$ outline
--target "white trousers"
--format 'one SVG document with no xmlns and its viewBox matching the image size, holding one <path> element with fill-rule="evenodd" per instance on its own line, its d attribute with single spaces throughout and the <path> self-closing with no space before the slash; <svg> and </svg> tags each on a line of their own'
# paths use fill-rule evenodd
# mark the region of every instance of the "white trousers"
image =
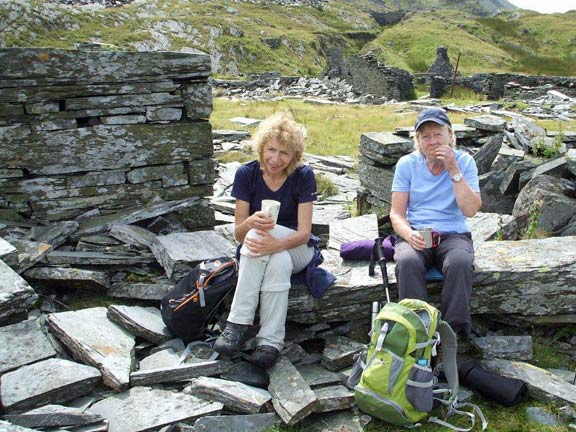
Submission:
<svg viewBox="0 0 576 432">
<path fill-rule="evenodd" d="M 238 280 L 229 316 L 228 321 L 238 324 L 249 325 L 253 324 L 257 306 L 260 302 L 260 329 L 256 337 L 257 345 L 270 345 L 281 351 L 284 345 L 285 325 L 288 306 L 288 295 L 291 284 L 290 279 L 291 274 L 300 272 L 309 264 L 313 257 L 314 249 L 305 244 L 295 248 L 263 257 L 252 257 L 243 254 L 240 260 Z M 285 238 L 296 231 L 277 224 L 270 234 L 277 238 Z M 255 235 L 251 229 L 246 236 Z"/>
</svg>

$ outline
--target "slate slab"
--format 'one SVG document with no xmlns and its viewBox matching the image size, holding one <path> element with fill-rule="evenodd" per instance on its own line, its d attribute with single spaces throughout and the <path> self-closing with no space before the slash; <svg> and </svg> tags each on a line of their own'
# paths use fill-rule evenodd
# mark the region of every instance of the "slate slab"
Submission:
<svg viewBox="0 0 576 432">
<path fill-rule="evenodd" d="M 37 301 L 38 297 L 36 293 L 28 283 L 2 260 L 0 260 L 0 323 L 12 315 L 18 314 L 27 311 L 33 303 Z"/>
<path fill-rule="evenodd" d="M 0 327 L 0 359 L 0 375 L 24 365 L 51 358 L 56 356 L 56 352 L 46 336 L 41 330 L 35 320 L 30 320 L 3 327 Z"/>
<path fill-rule="evenodd" d="M 261 414 L 237 415 L 215 416 L 208 416 L 197 419 L 193 426 L 179 425 L 179 432 L 238 432 L 242 431 L 259 432 L 263 432 L 268 431 L 270 427 L 281 423 L 281 419 L 274 413 L 263 413 Z"/>
<path fill-rule="evenodd" d="M 488 370 L 497 374 L 508 377 L 518 379 L 526 383 L 528 387 L 528 395 L 533 398 L 546 404 L 553 402 L 560 404 L 570 404 L 574 405 L 576 402 L 576 386 L 567 382 L 561 378 L 545 370 L 533 365 L 527 363 L 500 359 L 482 361 L 482 366 Z"/>
<path fill-rule="evenodd" d="M 180 364 L 152 369 L 144 369 L 131 373 L 130 378 L 130 384 L 133 386 L 148 386 L 154 384 L 174 382 L 187 380 L 201 376 L 207 376 L 218 375 L 227 371 L 230 366 L 229 362 L 218 360 L 196 360 L 196 361 Z"/>
<path fill-rule="evenodd" d="M 292 425 L 300 421 L 313 412 L 316 404 L 317 398 L 304 379 L 288 359 L 281 355 L 277 362 L 269 371 L 270 383 L 268 389 L 272 397 L 272 401 L 274 408 L 285 424 Z"/>
<path fill-rule="evenodd" d="M 218 256 L 234 256 L 236 248 L 233 244 L 219 235 L 214 231 L 205 230 L 185 233 L 174 233 L 163 236 L 158 236 L 158 240 L 165 248 L 168 258 L 165 269 L 167 273 L 168 277 L 178 278 L 188 272 L 198 263 L 206 259 Z"/>
<path fill-rule="evenodd" d="M 80 408 L 70 407 L 59 405 L 45 405 L 45 406 L 28 411 L 20 414 L 6 415 L 5 418 L 12 423 L 22 426 L 38 429 L 38 428 L 75 427 L 103 422 L 105 420 L 99 415 L 90 413 Z"/>
<path fill-rule="evenodd" d="M 107 310 L 103 307 L 97 307 L 77 311 L 63 312 L 49 315 L 47 322 L 50 329 L 64 345 L 68 347 L 75 357 L 86 363 L 99 368 L 102 372 L 104 384 L 116 390 L 122 390 L 129 385 L 130 378 L 129 374 L 134 365 L 134 349 L 135 343 L 134 336 L 107 318 Z"/>
<path fill-rule="evenodd" d="M 470 302 L 472 313 L 510 314 L 514 313 L 529 316 L 568 314 L 576 312 L 576 302 L 566 300 L 574 297 L 576 290 L 576 248 L 568 248 L 564 245 L 574 244 L 576 238 L 568 236 L 559 241 L 555 238 L 537 239 L 513 241 L 503 241 L 483 242 L 475 252 L 475 265 L 474 288 Z"/>
<path fill-rule="evenodd" d="M 354 392 L 350 390 L 342 385 L 338 385 L 334 386 L 324 387 L 313 390 L 318 399 L 316 406 L 315 412 L 328 412 L 351 408 L 355 405 Z"/>
<path fill-rule="evenodd" d="M 329 370 L 334 371 L 350 366 L 354 363 L 354 356 L 364 348 L 363 344 L 343 336 L 330 336 L 326 338 L 326 342 L 322 356 L 322 366 Z"/>
<path fill-rule="evenodd" d="M 191 380 L 184 390 L 184 393 L 195 395 L 205 399 L 220 402 L 227 408 L 237 412 L 252 414 L 256 414 L 266 411 L 272 396 L 268 391 L 241 383 L 227 380 L 209 377 L 200 377 Z"/>
<path fill-rule="evenodd" d="M 323 387 L 330 386 L 342 383 L 342 379 L 340 375 L 334 372 L 327 370 L 319 365 L 311 364 L 306 365 L 297 365 L 296 368 L 308 384 L 313 390 Z"/>
<path fill-rule="evenodd" d="M 64 287 L 88 291 L 92 290 L 101 292 L 110 288 L 110 277 L 108 273 L 104 271 L 92 270 L 70 267 L 43 267 L 37 266 L 25 271 L 24 276 L 28 279 L 35 282 L 40 282 L 45 285 L 57 287 Z"/>
<path fill-rule="evenodd" d="M 158 308 L 154 307 L 131 306 L 119 305 L 111 305 L 108 309 L 107 315 L 110 320 L 116 323 L 134 335 L 142 338 L 154 344 L 159 344 L 172 338 L 173 337 L 166 327 L 162 319 L 161 312 Z"/>
<path fill-rule="evenodd" d="M 0 395 L 5 410 L 10 413 L 24 410 L 51 403 L 56 404 L 68 401 L 80 396 L 83 396 L 90 392 L 101 379 L 101 374 L 96 368 L 61 359 L 49 359 L 30 365 L 26 365 L 14 371 L 6 373 L 0 377 Z"/>
<path fill-rule="evenodd" d="M 163 427 L 181 422 L 190 422 L 200 417 L 211 415 L 220 415 L 223 405 L 219 402 L 209 402 L 191 395 L 175 392 L 145 387 L 134 387 L 128 391 L 105 399 L 93 405 L 90 409 L 92 413 L 101 415 L 109 421 L 109 432 L 140 432 L 158 430 Z"/>
<path fill-rule="evenodd" d="M 79 228 L 71 237 L 72 240 L 76 240 L 86 235 L 100 233 L 110 228 L 116 224 L 130 224 L 141 220 L 148 219 L 194 206 L 200 202 L 199 197 L 193 197 L 175 201 L 163 202 L 155 202 L 144 206 L 125 209 L 113 214 L 90 218 L 82 221 Z"/>
</svg>

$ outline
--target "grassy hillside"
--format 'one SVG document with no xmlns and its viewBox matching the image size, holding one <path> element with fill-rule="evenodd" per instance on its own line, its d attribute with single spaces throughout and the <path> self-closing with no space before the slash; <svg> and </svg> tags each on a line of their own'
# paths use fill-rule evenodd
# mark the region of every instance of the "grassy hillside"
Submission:
<svg viewBox="0 0 576 432">
<path fill-rule="evenodd" d="M 472 16 L 463 17 L 459 11 L 443 11 L 432 13 L 413 13 L 397 25 L 384 29 L 376 40 L 366 45 L 363 51 L 373 51 L 385 61 L 414 72 L 421 72 L 426 70 L 436 57 L 436 47 L 441 46 L 447 47 L 452 63 L 456 64 L 457 53 L 461 53 L 459 69 L 464 74 L 484 72 L 519 72 L 531 74 L 566 75 L 576 75 L 576 13 L 548 15 L 532 13 L 525 15 L 520 19 L 514 19 L 512 13 L 506 13 L 492 18 L 480 18 Z"/>
<path fill-rule="evenodd" d="M 502 13 L 495 17 L 479 17 L 470 13 L 480 9 L 494 8 L 504 1 L 462 2 L 439 0 L 428 2 L 401 0 L 388 1 L 368 0 L 329 0 L 323 8 L 282 6 L 275 4 L 232 3 L 224 0 L 197 1 L 179 0 L 154 0 L 138 1 L 120 8 L 70 7 L 39 0 L 10 0 L 0 2 L 0 46 L 9 47 L 19 46 L 73 48 L 76 42 L 92 42 L 109 44 L 119 49 L 136 50 L 174 50 L 199 49 L 211 53 L 214 76 L 231 76 L 266 71 L 278 71 L 284 74 L 314 76 L 320 74 L 325 67 L 327 50 L 338 45 L 346 56 L 359 51 L 374 51 L 386 64 L 417 72 L 426 70 L 434 60 L 437 46 L 447 46 L 453 63 L 461 51 L 460 71 L 464 74 L 483 72 L 518 72 L 560 75 L 576 75 L 576 12 L 550 15 L 515 11 Z M 408 12 L 402 22 L 381 28 L 372 15 L 397 9 L 410 10 L 432 8 L 433 12 Z M 445 9 L 449 7 L 464 8 L 467 12 Z"/>
</svg>

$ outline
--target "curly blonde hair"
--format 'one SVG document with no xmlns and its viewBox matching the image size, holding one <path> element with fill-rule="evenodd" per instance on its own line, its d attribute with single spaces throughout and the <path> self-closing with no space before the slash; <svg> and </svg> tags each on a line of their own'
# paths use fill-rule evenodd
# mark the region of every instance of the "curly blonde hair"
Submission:
<svg viewBox="0 0 576 432">
<path fill-rule="evenodd" d="M 292 174 L 297 167 L 301 166 L 305 147 L 306 135 L 306 130 L 302 125 L 296 122 L 292 113 L 288 111 L 284 111 L 272 115 L 263 120 L 257 128 L 252 137 L 252 145 L 258 155 L 258 159 L 264 170 L 263 158 L 264 148 L 266 143 L 276 139 L 292 153 L 292 158 L 285 170 L 287 175 Z"/>
</svg>

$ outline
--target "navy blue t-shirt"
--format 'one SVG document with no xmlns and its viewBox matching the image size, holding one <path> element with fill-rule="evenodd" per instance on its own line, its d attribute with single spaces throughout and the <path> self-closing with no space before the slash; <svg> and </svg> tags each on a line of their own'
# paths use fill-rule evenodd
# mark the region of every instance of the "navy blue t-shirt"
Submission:
<svg viewBox="0 0 576 432">
<path fill-rule="evenodd" d="M 261 202 L 265 199 L 278 200 L 281 204 L 277 223 L 289 228 L 297 229 L 298 204 L 317 200 L 316 180 L 313 171 L 309 166 L 298 167 L 286 180 L 282 187 L 275 192 L 269 189 L 264 180 L 263 173 L 257 159 L 240 167 L 236 172 L 231 195 L 250 204 L 249 215 L 261 210 Z"/>
</svg>

